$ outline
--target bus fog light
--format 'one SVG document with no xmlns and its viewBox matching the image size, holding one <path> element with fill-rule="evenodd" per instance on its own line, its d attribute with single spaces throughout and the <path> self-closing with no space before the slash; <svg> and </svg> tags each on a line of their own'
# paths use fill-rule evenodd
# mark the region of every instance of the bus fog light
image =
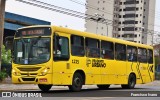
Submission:
<svg viewBox="0 0 160 100">
<path fill-rule="evenodd" d="M 40 77 L 39 82 L 47 82 L 47 78 L 41 78 Z"/>
</svg>

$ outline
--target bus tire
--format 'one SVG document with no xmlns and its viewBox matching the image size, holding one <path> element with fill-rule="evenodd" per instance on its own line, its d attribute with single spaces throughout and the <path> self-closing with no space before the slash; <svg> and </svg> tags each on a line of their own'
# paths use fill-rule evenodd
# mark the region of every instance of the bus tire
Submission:
<svg viewBox="0 0 160 100">
<path fill-rule="evenodd" d="M 81 90 L 83 83 L 83 79 L 81 74 L 79 73 L 75 73 L 72 80 L 72 85 L 67 86 L 70 88 L 68 89 L 74 92 L 77 92 Z"/>
<path fill-rule="evenodd" d="M 128 80 L 128 84 L 126 85 L 121 85 L 123 89 L 133 89 L 135 87 L 136 83 L 136 76 L 134 74 L 130 74 Z"/>
<path fill-rule="evenodd" d="M 50 85 L 38 84 L 38 86 L 40 89 L 41 90 L 44 92 L 46 92 L 50 90 L 52 86 L 53 85 Z"/>
<path fill-rule="evenodd" d="M 108 89 L 110 86 L 111 85 L 97 85 L 98 88 L 102 90 Z"/>
</svg>

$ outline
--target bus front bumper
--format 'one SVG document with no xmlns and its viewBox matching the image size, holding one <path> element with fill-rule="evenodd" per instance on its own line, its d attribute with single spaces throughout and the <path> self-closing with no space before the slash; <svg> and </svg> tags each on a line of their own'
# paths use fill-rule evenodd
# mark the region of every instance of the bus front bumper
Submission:
<svg viewBox="0 0 160 100">
<path fill-rule="evenodd" d="M 44 76 L 17 76 L 12 74 L 12 83 L 17 84 L 52 84 L 52 74 L 47 74 Z"/>
</svg>

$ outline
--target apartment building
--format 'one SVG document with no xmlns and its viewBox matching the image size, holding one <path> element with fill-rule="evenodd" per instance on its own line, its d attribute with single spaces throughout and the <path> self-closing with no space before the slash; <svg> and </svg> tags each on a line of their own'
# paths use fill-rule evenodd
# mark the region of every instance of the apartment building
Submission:
<svg viewBox="0 0 160 100">
<path fill-rule="evenodd" d="M 155 0 L 86 0 L 86 14 L 95 16 L 94 20 L 96 17 L 97 16 L 103 19 L 107 19 L 105 21 L 103 20 L 96 20 L 94 21 L 86 20 L 86 25 L 85 23 L 86 31 L 88 32 L 92 32 L 98 34 L 104 35 L 106 36 L 118 38 L 126 40 L 144 44 L 152 45 L 153 43 L 154 26 L 155 14 Z"/>
</svg>

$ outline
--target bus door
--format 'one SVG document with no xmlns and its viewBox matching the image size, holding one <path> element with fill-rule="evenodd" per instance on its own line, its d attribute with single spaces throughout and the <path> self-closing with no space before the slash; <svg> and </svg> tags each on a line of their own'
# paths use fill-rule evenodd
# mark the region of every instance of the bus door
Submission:
<svg viewBox="0 0 160 100">
<path fill-rule="evenodd" d="M 69 45 L 69 38 L 70 38 L 69 34 L 61 33 L 57 33 L 59 32 L 55 33 L 54 32 L 53 43 L 53 84 L 58 84 L 58 85 L 62 84 L 63 85 L 67 84 L 71 84 L 70 66 L 70 60 Z"/>
<path fill-rule="evenodd" d="M 116 81 L 117 84 L 123 84 L 127 82 L 129 80 L 126 80 L 127 75 L 125 74 L 127 74 L 126 70 L 127 72 L 127 68 L 126 53 L 126 45 L 117 43 L 115 45 L 115 55 L 116 61 L 114 65 L 115 67 L 116 65 L 115 69 L 115 73 L 114 74 Z"/>
</svg>

